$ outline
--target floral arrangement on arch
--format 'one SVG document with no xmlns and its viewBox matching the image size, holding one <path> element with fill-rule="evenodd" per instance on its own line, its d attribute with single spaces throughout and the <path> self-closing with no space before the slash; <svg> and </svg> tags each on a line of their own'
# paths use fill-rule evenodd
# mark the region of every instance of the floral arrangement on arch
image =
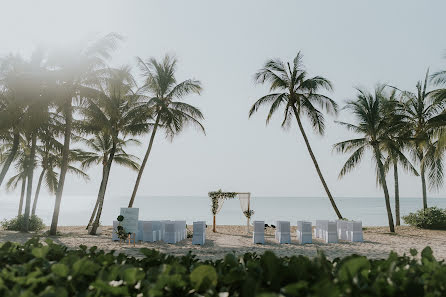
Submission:
<svg viewBox="0 0 446 297">
<path fill-rule="evenodd" d="M 117 235 L 120 240 L 126 240 L 126 237 L 127 239 L 129 233 L 127 233 L 124 229 L 122 225 L 121 227 L 121 223 L 124 219 L 124 216 L 120 215 L 117 218 L 118 224 L 117 229 L 115 231 Z"/>
<path fill-rule="evenodd" d="M 235 192 L 222 192 L 221 188 L 217 191 L 209 192 L 208 195 L 211 198 L 212 202 L 212 211 L 213 215 L 216 215 L 218 210 L 218 204 L 219 206 L 218 200 L 223 199 L 228 199 L 233 198 L 238 194 Z"/>
<path fill-rule="evenodd" d="M 246 218 L 250 219 L 255 212 L 253 211 L 255 210 L 247 210 L 242 213 L 244 214 Z"/>
</svg>

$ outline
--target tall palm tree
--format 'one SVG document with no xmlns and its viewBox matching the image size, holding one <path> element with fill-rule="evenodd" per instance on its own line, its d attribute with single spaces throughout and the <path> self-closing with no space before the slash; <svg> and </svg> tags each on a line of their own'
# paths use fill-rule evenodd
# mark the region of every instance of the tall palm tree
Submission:
<svg viewBox="0 0 446 297">
<path fill-rule="evenodd" d="M 19 79 L 20 75 L 24 70 L 26 64 L 21 56 L 9 55 L 1 59 L 0 64 L 0 138 L 6 142 L 11 144 L 5 154 L 7 156 L 3 163 L 3 166 L 0 172 L 0 187 L 6 175 L 6 174 L 15 158 L 19 148 L 20 134 L 25 115 L 25 108 L 26 104 L 24 99 L 22 98 L 21 93 L 17 91 L 23 87 L 21 78 Z"/>
<path fill-rule="evenodd" d="M 149 127 L 146 107 L 142 102 L 142 96 L 136 91 L 136 84 L 130 72 L 130 67 L 123 67 L 119 69 L 109 69 L 100 83 L 96 92 L 90 90 L 89 98 L 86 105 L 81 111 L 85 118 L 84 130 L 87 132 L 97 133 L 102 132 L 106 138 L 111 138 L 111 147 L 108 152 L 107 161 L 103 171 L 103 175 L 97 199 L 99 201 L 95 218 L 90 234 L 94 235 L 99 225 L 107 185 L 111 167 L 119 148 L 122 144 L 121 137 L 125 137 L 129 135 L 138 135 L 144 133 Z"/>
<path fill-rule="evenodd" d="M 102 133 L 97 133 L 92 137 L 84 140 L 84 142 L 90 149 L 90 151 L 83 151 L 80 155 L 82 168 L 87 168 L 94 164 L 102 164 L 102 175 L 104 176 L 111 149 L 113 148 L 112 138 Z M 131 154 L 126 153 L 124 149 L 128 144 L 141 144 L 137 139 L 117 139 L 117 145 L 116 152 L 114 156 L 114 162 L 120 165 L 136 171 L 139 170 L 138 158 Z M 87 230 L 91 225 L 96 215 L 97 209 L 100 202 L 98 198 L 86 228 Z"/>
<path fill-rule="evenodd" d="M 19 148 L 15 156 L 15 164 L 16 174 L 9 178 L 6 184 L 6 189 L 10 191 L 16 189 L 19 183 L 21 184 L 20 201 L 19 199 L 18 215 L 22 215 L 23 211 L 23 205 L 25 193 L 28 174 L 29 159 L 30 151 L 29 149 L 30 145 L 30 139 L 26 139 L 21 136 Z"/>
<path fill-rule="evenodd" d="M 309 77 L 302 63 L 302 55 L 299 51 L 292 63 L 285 63 L 277 59 L 267 61 L 264 66 L 255 76 L 255 81 L 262 84 L 268 83 L 270 87 L 270 92 L 275 92 L 264 96 L 257 100 L 250 109 L 249 118 L 263 105 L 271 105 L 266 121 L 267 125 L 272 116 L 279 108 L 283 108 L 284 118 L 282 123 L 282 127 L 288 127 L 291 123 L 292 117 L 295 117 L 299 128 L 311 158 L 324 188 L 335 212 L 339 219 L 342 219 L 342 215 L 338 209 L 321 171 L 302 124 L 302 117 L 305 116 L 310 120 L 311 125 L 315 131 L 320 134 L 324 134 L 325 126 L 324 116 L 321 110 L 335 114 L 337 111 L 337 104 L 329 97 L 320 93 L 321 90 L 332 91 L 332 83 L 327 79 L 320 76 Z"/>
<path fill-rule="evenodd" d="M 31 199 L 33 183 L 33 179 L 35 166 L 35 159 L 37 143 L 37 136 L 38 130 L 48 119 L 48 114 L 49 100 L 45 93 L 46 85 L 46 70 L 44 66 L 45 56 L 44 52 L 40 50 L 35 50 L 30 59 L 24 63 L 20 72 L 16 73 L 16 77 L 11 80 L 18 81 L 18 85 L 14 89 L 14 96 L 17 96 L 25 105 L 25 111 L 23 123 L 23 131 L 27 138 L 31 139 L 30 150 L 27 169 L 27 185 L 25 203 L 23 232 L 27 232 L 29 227 L 29 219 L 31 211 Z M 7 85 L 11 85 L 9 81 Z"/>
<path fill-rule="evenodd" d="M 64 130 L 64 141 L 60 174 L 57 188 L 55 205 L 53 213 L 52 221 L 49 233 L 52 235 L 56 234 L 61 203 L 66 174 L 68 169 L 70 150 L 70 144 L 73 125 L 73 104 L 77 101 L 82 98 L 81 89 L 92 84 L 92 80 L 95 81 L 98 74 L 98 70 L 104 68 L 104 60 L 109 59 L 111 51 L 116 48 L 117 42 L 121 37 L 116 34 L 109 34 L 93 42 L 83 42 L 79 45 L 55 52 L 50 55 L 49 62 L 53 69 L 54 77 L 53 81 L 58 88 L 54 88 L 54 96 L 58 98 L 57 103 L 65 121 Z"/>
<path fill-rule="evenodd" d="M 431 119 L 431 123 L 438 127 L 438 141 L 437 150 L 435 156 L 441 158 L 444 154 L 446 150 L 446 109 L 442 109 L 444 110 L 437 116 Z M 437 101 L 442 101 L 446 100 L 446 70 L 442 70 L 444 71 L 439 71 L 435 73 L 431 76 L 431 81 L 435 86 L 440 87 L 432 92 L 432 97 Z"/>
<path fill-rule="evenodd" d="M 58 179 L 58 174 L 57 169 L 60 169 L 62 160 L 60 153 L 64 146 L 53 136 L 60 134 L 61 127 L 59 122 L 52 118 L 52 122 L 45 125 L 40 129 L 38 134 L 41 144 L 37 146 L 37 157 L 38 161 L 37 164 L 41 169 L 34 197 L 31 214 L 35 216 L 39 196 L 43 180 L 45 180 L 45 185 L 50 193 L 55 194 L 57 189 Z M 71 150 L 69 160 L 68 168 L 67 172 L 71 173 L 83 178 L 85 180 L 89 179 L 88 175 L 83 171 L 71 164 L 73 163 L 81 161 L 82 150 Z"/>
<path fill-rule="evenodd" d="M 410 134 L 411 131 L 406 126 L 402 126 L 402 129 L 394 131 L 394 135 L 388 135 L 388 140 L 384 143 L 383 150 L 388 154 L 384 164 L 387 173 L 393 166 L 395 207 L 395 222 L 396 226 L 400 226 L 401 222 L 400 217 L 400 208 L 399 185 L 398 167 L 399 165 L 406 171 L 418 176 L 419 174 L 412 164 L 404 154 L 403 151 L 407 150 L 409 144 Z M 398 101 L 397 96 L 396 88 L 393 88 L 388 97 L 383 97 L 385 109 L 384 112 L 386 117 L 393 117 L 401 120 L 401 102 Z"/>
<path fill-rule="evenodd" d="M 145 80 L 145 83 L 142 89 L 150 97 L 146 105 L 148 109 L 155 121 L 149 142 L 148 147 L 141 165 L 129 203 L 128 208 L 132 207 L 134 202 L 141 178 L 151 151 L 154 139 L 158 129 L 162 129 L 168 137 L 172 138 L 179 133 L 188 125 L 195 125 L 205 133 L 205 129 L 199 121 L 205 118 L 199 109 L 191 105 L 181 101 L 184 97 L 190 94 L 200 94 L 202 88 L 199 80 L 188 79 L 178 83 L 175 76 L 177 61 L 174 57 L 166 55 L 162 61 L 158 61 L 153 57 L 144 62 L 141 58 L 137 58 L 140 69 Z"/>
<path fill-rule="evenodd" d="M 428 207 L 427 200 L 426 177 L 426 173 L 428 173 L 428 180 L 431 189 L 439 188 L 443 183 L 443 166 L 441 156 L 435 155 L 438 132 L 441 126 L 441 122 L 442 114 L 446 105 L 446 97 L 434 96 L 438 94 L 438 90 L 432 90 L 428 91 L 429 70 L 428 70 L 423 81 L 419 81 L 416 86 L 416 92 L 402 91 L 403 103 L 403 113 L 408 124 L 408 128 L 412 131 L 411 139 L 412 147 L 411 153 L 413 158 L 419 165 L 422 188 L 423 206 L 424 210 Z M 445 122 L 443 117 L 443 126 Z"/>
<path fill-rule="evenodd" d="M 357 124 L 352 124 L 344 122 L 337 122 L 352 131 L 363 137 L 348 140 L 335 144 L 334 149 L 339 152 L 344 153 L 352 153 L 344 165 L 340 172 L 339 177 L 343 177 L 358 165 L 367 150 L 370 150 L 377 166 L 377 180 L 379 185 L 383 188 L 390 232 L 395 232 L 394 223 L 390 203 L 390 199 L 386 179 L 386 172 L 384 164 L 385 157 L 383 153 L 386 148 L 392 147 L 392 141 L 389 136 L 393 135 L 405 125 L 401 118 L 394 115 L 390 116 L 387 112 L 389 101 L 386 100 L 385 87 L 379 84 L 375 89 L 373 94 L 359 88 L 355 100 L 348 101 L 345 108 L 351 112 L 357 120 Z M 393 149 L 402 159 L 403 155 L 395 146 Z"/>
</svg>

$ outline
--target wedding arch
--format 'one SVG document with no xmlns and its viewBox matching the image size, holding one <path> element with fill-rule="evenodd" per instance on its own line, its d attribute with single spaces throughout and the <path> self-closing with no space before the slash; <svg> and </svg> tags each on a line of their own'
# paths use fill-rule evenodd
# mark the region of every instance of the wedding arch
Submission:
<svg viewBox="0 0 446 297">
<path fill-rule="evenodd" d="M 240 202 L 241 208 L 243 213 L 247 219 L 247 227 L 249 233 L 249 223 L 250 217 L 255 213 L 250 207 L 250 200 L 251 192 L 223 192 L 221 189 L 217 191 L 209 192 L 208 195 L 211 199 L 211 209 L 213 216 L 213 232 L 216 232 L 216 216 L 220 211 L 223 205 L 224 200 L 228 199 L 232 199 L 238 197 Z"/>
</svg>

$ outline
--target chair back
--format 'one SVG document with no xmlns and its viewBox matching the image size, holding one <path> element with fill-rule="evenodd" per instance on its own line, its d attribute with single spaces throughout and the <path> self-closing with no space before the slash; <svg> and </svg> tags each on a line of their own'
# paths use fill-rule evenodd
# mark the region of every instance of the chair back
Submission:
<svg viewBox="0 0 446 297">
<path fill-rule="evenodd" d="M 204 233 L 205 227 L 205 223 L 201 221 L 197 222 L 193 222 L 193 233 L 196 234 L 200 234 Z"/>
<path fill-rule="evenodd" d="M 254 232 L 259 233 L 260 231 L 260 233 L 264 232 L 264 225 L 265 227 L 264 221 L 255 221 L 253 222 L 254 226 Z"/>
<path fill-rule="evenodd" d="M 143 221 L 142 224 L 143 225 L 142 228 L 143 232 L 152 232 L 153 230 L 153 225 L 152 221 Z"/>
<path fill-rule="evenodd" d="M 164 223 L 165 225 L 165 232 L 175 232 L 176 230 L 176 226 L 175 222 L 166 222 Z"/>
<path fill-rule="evenodd" d="M 290 233 L 290 222 L 288 221 L 280 221 L 279 224 L 280 227 L 279 232 L 286 233 Z"/>
</svg>

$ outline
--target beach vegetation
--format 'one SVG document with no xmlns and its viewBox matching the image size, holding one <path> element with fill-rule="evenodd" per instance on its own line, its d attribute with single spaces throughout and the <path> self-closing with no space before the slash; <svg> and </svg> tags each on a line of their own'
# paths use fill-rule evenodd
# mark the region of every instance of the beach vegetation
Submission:
<svg viewBox="0 0 446 297">
<path fill-rule="evenodd" d="M 14 231 L 22 231 L 24 230 L 25 222 L 25 218 L 23 215 L 19 215 L 16 217 L 12 218 L 8 220 L 4 220 L 0 223 L 2 227 L 3 230 Z M 45 224 L 44 224 L 42 219 L 35 215 L 31 215 L 29 219 L 28 226 L 28 231 L 30 231 L 34 232 L 43 230 L 45 228 Z"/>
<path fill-rule="evenodd" d="M 371 259 L 365 256 L 355 255 L 329 260 L 321 251 L 313 259 L 303 256 L 279 257 L 269 251 L 262 254 L 248 253 L 241 255 L 230 253 L 220 260 L 200 260 L 191 253 L 179 257 L 163 254 L 157 251 L 144 248 L 140 250 L 142 257 L 135 258 L 112 251 L 106 252 L 93 247 L 81 246 L 77 249 L 69 249 L 65 246 L 57 244 L 48 239 L 43 243 L 34 238 L 23 244 L 7 242 L 0 245 L 0 295 L 6 297 L 23 295 L 60 296 L 252 296 L 314 296 L 318 297 L 359 296 L 444 296 L 446 292 L 444 281 L 446 277 L 446 263 L 436 260 L 431 249 L 427 247 L 419 254 L 412 248 L 409 255 L 401 255 L 391 252 L 386 259 Z"/>
<path fill-rule="evenodd" d="M 403 217 L 404 222 L 409 225 L 425 229 L 435 229 L 446 230 L 446 209 L 443 209 L 435 207 L 429 207 L 431 208 L 422 209 L 414 213 L 410 213 L 409 215 Z"/>
</svg>

